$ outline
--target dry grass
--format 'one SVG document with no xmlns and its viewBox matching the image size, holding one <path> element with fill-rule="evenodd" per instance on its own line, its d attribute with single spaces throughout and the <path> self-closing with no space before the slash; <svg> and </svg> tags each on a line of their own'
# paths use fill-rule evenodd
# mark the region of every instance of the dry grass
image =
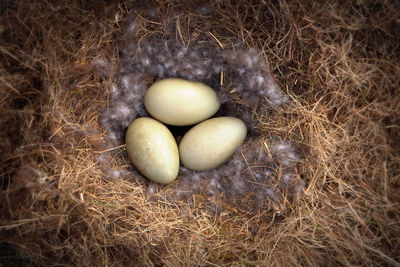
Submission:
<svg viewBox="0 0 400 267">
<path fill-rule="evenodd" d="M 399 127 L 400 105 L 400 30 L 399 4 L 395 1 L 368 1 L 315 3 L 311 1 L 288 1 L 251 3 L 244 1 L 234 4 L 222 0 L 217 2 L 219 15 L 206 23 L 214 29 L 210 38 L 218 46 L 227 45 L 236 38 L 248 46 L 264 49 L 272 69 L 279 82 L 292 99 L 290 105 L 271 117 L 268 112 L 258 114 L 265 140 L 278 137 L 295 141 L 302 146 L 304 160 L 298 167 L 299 175 L 307 181 L 305 190 L 298 198 L 287 200 L 282 207 L 269 209 L 250 217 L 229 209 L 218 216 L 211 216 L 203 208 L 201 195 L 193 197 L 194 206 L 148 201 L 147 185 L 127 179 L 106 180 L 98 163 L 97 153 L 107 148 L 106 136 L 98 123 L 99 112 L 107 103 L 112 84 L 112 76 L 100 75 L 91 65 L 96 59 L 118 64 L 117 37 L 133 3 L 104 3 L 100 1 L 46 3 L 39 4 L 34 1 L 22 1 L 4 12 L 0 20 L 0 97 L 1 177 L 2 181 L 0 226 L 1 240 L 13 244 L 20 254 L 41 265 L 232 265 L 294 266 L 339 265 L 387 266 L 400 264 L 400 195 L 400 143 Z M 183 42 L 190 42 L 184 31 L 190 27 L 201 33 L 201 25 L 188 23 L 189 14 L 186 9 L 179 18 L 182 26 L 177 31 Z M 110 165 L 128 165 L 121 156 L 125 148 L 117 147 Z M 161 11 L 173 6 L 160 3 Z M 113 71 L 111 66 L 102 71 Z"/>
</svg>

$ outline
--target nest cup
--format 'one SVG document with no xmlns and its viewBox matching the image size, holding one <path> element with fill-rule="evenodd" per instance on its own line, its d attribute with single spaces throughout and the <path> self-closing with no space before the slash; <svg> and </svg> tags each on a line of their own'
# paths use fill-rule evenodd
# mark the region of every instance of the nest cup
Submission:
<svg viewBox="0 0 400 267">
<path fill-rule="evenodd" d="M 300 160 L 295 147 L 291 142 L 279 140 L 263 140 L 259 130 L 260 124 L 255 115 L 262 110 L 271 114 L 289 102 L 288 96 L 283 93 L 271 73 L 264 54 L 255 48 L 246 48 L 242 42 L 231 40 L 229 45 L 223 45 L 213 34 L 205 35 L 189 29 L 183 37 L 176 19 L 179 15 L 179 9 L 156 15 L 153 8 L 137 9 L 128 17 L 119 41 L 120 60 L 111 95 L 110 104 L 103 112 L 101 122 L 108 131 L 109 142 L 114 146 L 122 145 L 127 127 L 136 117 L 149 116 L 144 107 L 144 96 L 148 87 L 154 82 L 166 78 L 178 78 L 205 83 L 215 90 L 221 102 L 221 108 L 214 116 L 233 116 L 242 119 L 248 127 L 249 134 L 244 145 L 240 147 L 228 162 L 213 170 L 201 172 L 191 171 L 181 166 L 177 181 L 167 188 L 148 182 L 132 167 L 127 170 L 116 170 L 107 165 L 108 160 L 101 160 L 105 172 L 109 178 L 121 178 L 121 173 L 126 173 L 148 187 L 149 200 L 163 199 L 173 203 L 183 200 L 187 203 L 191 203 L 194 194 L 201 193 L 205 198 L 205 202 L 212 212 L 221 212 L 228 203 L 243 212 L 256 212 L 273 204 L 279 206 L 283 198 L 300 193 L 305 183 L 298 177 L 295 166 Z M 210 10 L 200 10 L 200 14 L 192 19 L 193 23 L 204 24 Z M 169 127 L 178 141 L 190 127 Z M 107 159 L 112 156 L 100 155 L 100 159 Z M 217 204 L 216 199 L 222 200 L 222 205 Z M 125 160 L 129 161 L 125 153 Z"/>
</svg>

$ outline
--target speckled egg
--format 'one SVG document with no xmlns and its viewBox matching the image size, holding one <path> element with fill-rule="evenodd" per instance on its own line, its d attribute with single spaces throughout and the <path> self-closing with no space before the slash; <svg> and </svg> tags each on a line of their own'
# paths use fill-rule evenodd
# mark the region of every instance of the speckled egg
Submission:
<svg viewBox="0 0 400 267">
<path fill-rule="evenodd" d="M 179 154 L 176 142 L 172 134 L 166 126 L 154 119 L 145 117 L 134 120 L 129 126 L 125 136 L 126 148 L 128 154 L 135 167 L 145 176 L 151 180 L 163 184 L 167 184 L 175 180 L 178 174 L 179 166 Z"/>
<path fill-rule="evenodd" d="M 184 126 L 194 124 L 209 118 L 216 113 L 220 106 L 220 102 L 215 91 L 210 87 L 202 83 L 175 78 L 168 78 L 155 82 L 147 91 L 144 98 L 144 103 L 147 110 L 153 117 L 166 124 L 177 126 Z"/>
<path fill-rule="evenodd" d="M 240 146 L 244 141 L 247 134 L 247 129 L 245 123 L 240 119 L 232 117 L 219 117 L 204 121 L 195 126 L 186 133 L 180 142 L 179 149 L 180 158 L 183 165 L 189 169 L 197 171 L 202 171 L 212 169 L 228 161 L 238 146 Z"/>
</svg>

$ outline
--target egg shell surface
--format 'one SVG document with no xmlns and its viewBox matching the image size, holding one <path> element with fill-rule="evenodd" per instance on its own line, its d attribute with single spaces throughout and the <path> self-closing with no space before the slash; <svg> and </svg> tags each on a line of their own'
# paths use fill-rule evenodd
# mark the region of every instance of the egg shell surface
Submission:
<svg viewBox="0 0 400 267">
<path fill-rule="evenodd" d="M 145 117 L 134 120 L 129 126 L 125 136 L 126 148 L 128 154 L 135 167 L 146 177 L 155 182 L 163 184 L 167 184 L 175 180 L 178 174 L 179 168 L 179 151 L 174 137 L 166 126 L 154 119 Z"/>
<path fill-rule="evenodd" d="M 147 91 L 144 98 L 144 102 L 146 109 L 153 117 L 166 124 L 177 126 L 184 126 L 194 124 L 209 118 L 217 112 L 220 106 L 220 102 L 216 93 L 211 87 L 199 82 L 195 82 L 177 78 L 168 78 L 155 82 Z"/>
<path fill-rule="evenodd" d="M 240 146 L 245 140 L 247 133 L 247 129 L 245 123 L 240 119 L 232 117 L 219 117 L 204 121 L 193 127 L 185 134 L 180 143 L 179 148 L 180 158 L 183 165 L 189 169 L 197 171 L 203 171 L 212 169 L 228 161 L 238 146 Z"/>
</svg>

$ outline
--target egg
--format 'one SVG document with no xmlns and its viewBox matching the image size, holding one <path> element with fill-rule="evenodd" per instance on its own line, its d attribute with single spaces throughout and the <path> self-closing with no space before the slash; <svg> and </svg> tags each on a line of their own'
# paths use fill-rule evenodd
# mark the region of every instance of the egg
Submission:
<svg viewBox="0 0 400 267">
<path fill-rule="evenodd" d="M 145 117 L 134 120 L 129 126 L 125 136 L 126 148 L 128 154 L 135 167 L 145 176 L 152 181 L 163 184 L 167 184 L 175 180 L 178 174 L 179 166 L 179 153 L 177 144 L 172 134 L 166 126 L 154 119 Z"/>
<path fill-rule="evenodd" d="M 199 82 L 195 82 L 177 78 L 168 78 L 155 82 L 147 91 L 144 98 L 144 103 L 147 110 L 153 117 L 166 124 L 177 126 L 185 126 L 194 124 L 209 118 L 216 113 L 220 106 L 220 102 L 216 93 L 211 87 Z"/>
<path fill-rule="evenodd" d="M 180 159 L 183 165 L 189 169 L 197 171 L 203 171 L 212 169 L 228 161 L 238 146 L 240 146 L 245 140 L 247 133 L 247 129 L 245 123 L 240 119 L 232 117 L 219 117 L 204 121 L 193 127 L 185 134 L 180 143 L 179 148 Z"/>
</svg>

